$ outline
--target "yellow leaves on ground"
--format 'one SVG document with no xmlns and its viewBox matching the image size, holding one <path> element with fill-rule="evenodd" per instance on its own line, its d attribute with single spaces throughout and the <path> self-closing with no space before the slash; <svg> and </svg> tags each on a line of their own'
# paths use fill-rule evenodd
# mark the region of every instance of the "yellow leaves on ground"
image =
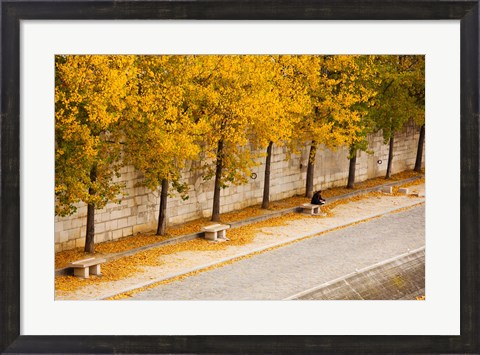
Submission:
<svg viewBox="0 0 480 355">
<path fill-rule="evenodd" d="M 165 237 L 153 235 L 139 235 L 135 236 L 131 236 L 122 238 L 117 240 L 100 243 L 96 247 L 96 254 L 91 254 L 83 252 L 83 248 L 78 248 L 71 250 L 62 251 L 55 254 L 55 269 L 66 267 L 70 262 L 89 257 L 99 257 L 134 249 L 147 245 L 149 245 L 168 239 L 168 237 Z"/>
<path fill-rule="evenodd" d="M 269 210 L 262 210 L 259 205 L 250 206 L 245 208 L 241 210 L 228 212 L 221 215 L 221 221 L 225 223 L 230 223 L 258 216 L 263 214 L 267 214 Z M 292 204 L 291 198 L 284 200 L 281 200 L 289 206 Z"/>
<path fill-rule="evenodd" d="M 55 288 L 60 296 L 62 292 L 72 292 L 85 286 L 94 285 L 99 282 L 108 282 L 121 280 L 142 272 L 144 266 L 160 266 L 162 263 L 162 257 L 164 256 L 186 251 L 195 251 L 195 252 L 224 250 L 230 246 L 238 246 L 245 245 L 252 242 L 256 234 L 266 227 L 274 227 L 281 226 L 296 219 L 311 218 L 318 218 L 295 213 L 288 214 L 276 217 L 230 230 L 228 234 L 229 242 L 220 243 L 216 243 L 203 239 L 199 239 L 152 248 L 128 257 L 124 257 L 105 263 L 102 267 L 102 276 L 92 276 L 88 279 L 83 279 L 72 276 L 59 276 L 55 278 Z M 349 203 L 352 199 L 348 199 L 344 203 Z"/>
<path fill-rule="evenodd" d="M 145 245 L 153 244 L 164 240 L 169 239 L 167 237 L 152 235 L 139 235 L 134 238 L 128 237 L 121 241 L 122 242 L 113 241 L 102 243 L 97 246 L 97 251 L 104 254 L 111 253 L 116 253 L 125 251 L 141 247 Z"/>
<path fill-rule="evenodd" d="M 55 278 L 55 288 L 58 293 L 71 292 L 83 287 L 101 282 L 107 282 L 121 280 L 143 272 L 143 266 L 161 266 L 163 256 L 186 251 L 194 251 L 198 252 L 223 250 L 231 246 L 240 246 L 249 244 L 263 228 L 282 226 L 293 220 L 308 218 L 325 218 L 321 216 L 312 216 L 296 213 L 287 214 L 228 230 L 229 242 L 215 243 L 201 238 L 179 243 L 171 244 L 153 248 L 125 257 L 113 260 L 102 265 L 102 277 L 92 276 L 88 279 L 83 279 L 71 276 L 59 276 Z M 98 252 L 95 256 L 105 255 L 133 249 L 158 242 L 176 236 L 198 232 L 203 226 L 213 223 L 204 218 L 168 228 L 169 237 L 161 237 L 153 235 L 140 235 L 123 238 L 118 240 L 104 243 L 99 243 L 96 248 Z M 256 205 L 242 210 L 228 213 L 222 215 L 222 222 L 227 223 L 260 215 L 267 213 Z M 79 249 L 56 253 L 55 259 L 56 268 L 64 267 L 70 262 L 88 256 Z M 380 194 L 377 192 L 352 197 L 328 203 L 322 207 L 322 212 L 326 213 L 327 217 L 333 215 L 334 209 L 340 205 L 362 200 Z M 297 206 L 309 200 L 304 197 L 295 196 L 291 198 L 272 203 L 272 209 L 283 209 Z M 385 182 L 384 178 L 367 181 L 358 185 L 356 189 L 376 186 Z M 327 198 L 343 194 L 344 190 L 351 191 L 343 188 L 326 189 L 323 197 Z M 421 175 L 413 172 L 404 172 L 393 176 L 394 181 Z M 424 182 L 423 178 L 410 183 L 403 184 L 402 187 L 414 185 Z M 174 280 L 167 280 L 163 282 L 171 282 Z M 124 298 L 123 296 L 114 299 Z"/>
<path fill-rule="evenodd" d="M 141 266 L 158 265 L 158 260 L 154 260 L 157 256 L 154 253 L 150 252 L 141 252 L 132 256 L 120 258 L 101 265 L 102 276 L 97 276 L 93 275 L 86 279 L 73 276 L 57 276 L 55 279 L 55 288 L 57 292 L 71 292 L 83 287 L 96 284 L 99 282 L 110 282 L 124 279 L 143 271 Z"/>
<path fill-rule="evenodd" d="M 310 202 L 310 199 L 304 196 L 294 196 L 287 199 L 270 202 L 269 206 L 269 210 L 274 210 L 272 211 L 280 210 L 297 206 L 299 206 L 304 203 Z"/>
<path fill-rule="evenodd" d="M 250 243 L 261 228 L 284 225 L 288 222 L 297 219 L 308 217 L 303 215 L 291 213 L 264 221 L 241 227 L 230 230 L 228 236 L 230 240 L 228 243 L 216 243 L 203 239 L 196 239 L 180 243 L 172 244 L 154 248 L 141 252 L 131 256 L 120 258 L 110 262 L 106 263 L 102 266 L 102 277 L 92 276 L 88 279 L 83 279 L 72 276 L 58 276 L 55 280 L 55 288 L 57 292 L 72 292 L 82 287 L 93 285 L 99 282 L 109 282 L 124 279 L 136 274 L 143 272 L 143 267 L 148 266 L 160 266 L 162 263 L 161 258 L 164 256 L 186 251 L 197 251 L 195 252 L 223 250 L 233 245 L 238 246 Z M 202 269 L 203 272 L 209 269 Z M 174 280 L 182 278 L 179 277 Z"/>
<path fill-rule="evenodd" d="M 360 195 L 351 197 L 347 199 L 338 200 L 333 202 L 330 202 L 322 206 L 321 211 L 327 215 L 328 216 L 332 216 L 333 214 L 333 210 L 337 207 L 342 204 L 345 204 L 351 202 L 355 202 L 360 201 L 364 199 L 368 196 L 371 196 L 372 193 L 371 193 L 367 195 Z"/>
<path fill-rule="evenodd" d="M 423 176 L 423 173 L 418 173 L 414 171 L 405 171 L 400 173 L 393 175 L 388 180 L 383 177 L 379 177 L 367 180 L 362 182 L 356 183 L 354 189 L 349 189 L 345 187 L 337 187 L 330 189 L 326 190 L 322 193 L 322 197 L 329 198 L 336 196 L 342 195 L 356 191 L 374 187 L 391 182 L 394 182 L 408 179 L 410 178 Z M 409 186 L 418 184 L 422 182 L 422 180 L 416 180 L 407 186 Z M 407 187 L 403 185 L 399 187 Z"/>
<path fill-rule="evenodd" d="M 75 248 L 77 249 L 67 250 L 55 253 L 55 269 L 57 269 L 65 267 L 70 263 L 76 260 L 84 259 L 90 257 L 98 256 L 98 257 L 102 256 L 102 255 L 98 253 L 94 255 L 95 254 L 85 253 L 82 248 Z"/>
<path fill-rule="evenodd" d="M 125 237 L 117 240 L 100 243 L 96 246 L 97 256 L 101 256 L 130 250 L 149 245 L 178 236 L 198 233 L 202 227 L 213 223 L 207 218 L 202 218 L 177 225 L 167 227 L 167 236 L 159 236 L 148 234 Z M 266 214 L 270 210 L 275 211 L 299 206 L 304 203 L 309 202 L 309 199 L 303 196 L 294 196 L 286 199 L 271 202 L 269 210 L 260 209 L 260 205 L 252 206 L 243 209 L 222 214 L 221 219 L 223 223 L 230 223 Z M 322 192 L 322 196 L 327 199 L 349 193 L 353 191 L 365 189 L 383 184 L 387 181 L 383 178 L 375 178 L 356 184 L 355 189 L 347 189 L 343 187 L 337 187 L 328 189 Z M 59 252 L 55 254 L 55 269 L 67 266 L 70 262 L 91 256 L 92 255 L 83 252 L 81 248 Z M 423 175 L 412 171 L 408 171 L 393 175 L 389 181 L 397 181 Z M 406 187 L 423 183 L 424 179 L 423 177 L 413 182 L 400 185 L 400 187 Z M 332 208 L 338 204 L 329 202 L 321 209 L 328 213 Z M 393 190 L 398 191 L 398 187 Z"/>
<path fill-rule="evenodd" d="M 398 192 L 400 188 L 405 188 L 425 183 L 425 178 L 423 177 L 419 179 L 408 183 L 402 184 L 403 185 L 393 187 L 392 192 L 394 196 L 405 195 Z M 407 195 L 411 197 L 416 197 L 416 195 L 412 194 Z"/>
</svg>

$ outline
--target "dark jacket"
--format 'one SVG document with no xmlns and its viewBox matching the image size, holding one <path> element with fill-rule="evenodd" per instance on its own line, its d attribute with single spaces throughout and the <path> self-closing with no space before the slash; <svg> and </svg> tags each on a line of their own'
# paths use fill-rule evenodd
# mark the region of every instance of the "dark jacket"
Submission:
<svg viewBox="0 0 480 355">
<path fill-rule="evenodd" d="M 318 192 L 315 192 L 311 200 L 311 204 L 321 205 L 325 204 L 326 201 L 321 197 L 321 191 L 316 191 Z"/>
</svg>

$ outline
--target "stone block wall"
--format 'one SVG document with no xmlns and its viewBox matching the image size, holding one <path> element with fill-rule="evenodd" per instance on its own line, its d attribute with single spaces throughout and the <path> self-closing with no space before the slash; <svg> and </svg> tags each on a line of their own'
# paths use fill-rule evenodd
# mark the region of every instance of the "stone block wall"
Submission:
<svg viewBox="0 0 480 355">
<path fill-rule="evenodd" d="M 138 185 L 142 179 L 142 175 L 131 166 L 122 168 L 119 181 L 124 183 L 126 195 L 119 204 L 111 203 L 95 213 L 95 242 L 114 240 L 122 237 L 156 231 L 160 196 L 158 191 L 151 191 Z M 211 216 L 214 182 L 203 180 L 199 171 L 195 169 L 198 163 L 192 163 L 182 176 L 189 186 L 189 199 L 185 201 L 178 196 L 169 198 L 167 208 L 168 224 L 173 225 L 203 217 Z M 305 192 L 305 182 L 309 147 L 305 146 L 299 154 L 290 155 L 284 147 L 274 146 L 271 167 L 271 201 L 287 198 Z M 333 151 L 320 147 L 317 151 L 315 167 L 314 189 L 324 189 L 335 186 L 347 185 L 349 163 L 347 149 L 343 148 Z M 256 177 L 249 180 L 248 184 L 229 187 L 221 191 L 221 213 L 228 212 L 261 203 L 263 194 L 264 166 L 264 156 L 257 159 L 259 165 L 252 170 Z M 84 246 L 85 240 L 87 207 L 81 202 L 76 213 L 67 217 L 55 217 L 55 252 Z M 384 145 L 382 133 L 369 136 L 369 147 L 374 154 L 360 152 L 357 158 L 356 173 L 356 182 L 379 176 L 385 175 L 388 157 L 388 145 Z M 396 134 L 395 139 L 392 174 L 414 168 L 419 134 L 419 128 L 411 124 Z"/>
</svg>

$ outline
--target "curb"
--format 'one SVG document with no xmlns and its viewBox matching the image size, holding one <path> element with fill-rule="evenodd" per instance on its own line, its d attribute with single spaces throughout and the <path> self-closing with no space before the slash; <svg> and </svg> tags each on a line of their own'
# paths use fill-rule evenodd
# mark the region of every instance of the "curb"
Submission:
<svg viewBox="0 0 480 355">
<path fill-rule="evenodd" d="M 103 256 L 107 262 L 123 257 L 133 255 L 142 251 L 161 246 L 183 242 L 203 237 L 203 232 L 199 232 L 177 237 L 144 246 L 126 251 L 113 254 L 107 256 Z M 235 228 L 276 217 L 295 212 L 301 212 L 301 207 L 292 207 L 290 208 L 269 212 L 262 215 L 253 217 L 243 220 L 230 223 L 230 228 Z M 344 199 L 380 190 L 384 187 L 400 185 L 420 179 L 423 176 L 416 176 L 411 178 L 399 181 L 392 182 L 361 190 L 355 191 L 345 194 L 336 196 L 329 198 L 329 202 L 333 202 Z M 55 270 L 55 276 L 72 275 L 74 270 L 68 267 L 65 267 Z"/>
<path fill-rule="evenodd" d="M 193 272 L 208 268 L 215 265 L 241 258 L 245 257 L 249 255 L 266 251 L 272 248 L 286 246 L 291 243 L 318 236 L 318 235 L 330 232 L 340 228 L 346 228 L 360 222 L 386 215 L 405 208 L 411 208 L 422 205 L 426 202 L 420 202 L 398 208 L 394 208 L 381 212 L 383 213 L 374 214 L 361 218 L 356 219 L 344 225 L 338 226 L 328 229 L 319 229 L 312 232 L 306 233 L 282 242 L 273 243 L 253 250 L 230 257 L 222 259 L 190 269 L 156 279 L 141 283 L 118 292 L 90 299 L 93 300 L 104 300 L 111 297 L 140 288 L 152 285 L 159 282 L 164 281 L 183 275 Z"/>
</svg>

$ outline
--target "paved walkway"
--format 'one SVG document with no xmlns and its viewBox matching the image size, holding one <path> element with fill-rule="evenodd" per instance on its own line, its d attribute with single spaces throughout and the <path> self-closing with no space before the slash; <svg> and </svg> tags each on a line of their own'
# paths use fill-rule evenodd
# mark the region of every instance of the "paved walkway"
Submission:
<svg viewBox="0 0 480 355">
<path fill-rule="evenodd" d="M 148 300 L 280 300 L 302 291 L 382 261 L 421 247 L 425 245 L 425 217 L 424 204 L 404 211 L 391 213 L 376 219 L 295 243 L 194 276 L 140 293 L 129 299 Z"/>
<path fill-rule="evenodd" d="M 218 248 L 203 239 L 183 243 L 182 251 L 166 252 L 162 249 L 154 248 L 148 251 L 150 258 L 157 258 L 158 266 L 143 266 L 141 271 L 127 278 L 114 281 L 104 278 L 98 282 L 86 282 L 84 286 L 70 291 L 56 291 L 55 300 L 90 300 L 107 299 L 115 295 L 182 275 L 198 270 L 206 272 L 205 268 L 263 250 L 267 250 L 265 254 L 273 253 L 272 247 L 283 245 L 292 241 L 346 227 L 354 223 L 376 217 L 424 203 L 424 185 L 421 183 L 410 188 L 414 192 L 418 192 L 421 196 L 412 196 L 381 194 L 374 194 L 364 198 L 354 198 L 334 207 L 332 214 L 326 217 L 309 217 L 296 214 L 294 219 L 288 216 L 282 217 L 282 222 L 268 223 L 262 226 L 253 224 L 246 227 L 248 232 L 238 230 L 236 237 L 233 237 L 234 229 L 227 233 L 231 238 L 240 238 L 242 233 L 255 232 L 255 239 L 245 244 L 222 243 L 225 248 Z M 336 245 L 340 247 L 345 243 L 332 242 L 331 246 L 335 246 L 327 255 L 323 255 L 319 247 L 320 254 L 308 256 L 300 255 L 296 257 L 300 260 L 305 260 L 306 264 L 317 258 L 326 258 L 329 254 L 340 255 L 345 251 L 354 251 L 358 243 L 363 243 L 361 239 L 349 241 L 344 249 L 336 249 Z M 388 250 L 390 242 L 383 238 L 377 238 L 377 244 L 372 244 L 372 248 L 381 249 L 378 260 L 366 259 L 366 264 L 362 264 L 362 259 L 355 259 L 361 263 L 354 268 L 361 268 L 395 255 L 383 255 L 383 249 Z M 399 236 L 393 238 L 392 243 L 402 244 L 404 240 L 399 237 L 417 223 L 413 221 L 393 223 L 400 226 Z M 299 264 L 294 263 L 288 267 L 295 271 L 295 277 L 303 283 L 303 279 L 308 280 L 308 271 Z M 252 277 L 253 284 L 261 288 L 269 278 L 269 274 L 262 273 Z M 338 262 L 333 259 L 325 264 L 325 271 L 337 267 Z M 223 280 L 215 279 L 215 289 L 224 289 Z M 423 243 L 424 227 L 419 225 L 418 236 Z M 174 299 L 197 299 L 198 296 L 188 296 L 188 292 L 186 297 L 170 296 Z M 397 255 L 416 246 L 405 245 Z M 218 294 L 213 294 L 203 299 L 216 299 Z M 279 279 L 274 283 L 282 285 L 283 280 Z M 377 235 L 376 226 L 370 234 Z M 282 297 L 273 292 L 270 297 Z M 382 245 L 382 240 L 388 245 L 385 249 Z M 252 299 L 248 292 L 243 296 Z M 323 236 L 319 240 L 330 240 Z M 284 271 L 280 270 L 279 275 L 284 275 Z M 338 239 L 342 240 L 342 231 Z M 301 291 L 309 287 L 308 283 Z M 241 299 L 235 295 L 232 299 Z M 268 271 L 273 275 L 275 271 Z M 232 267 L 239 262 L 238 259 Z M 424 217 L 419 217 L 422 222 Z M 378 230 L 383 229 L 379 225 Z M 176 281 L 171 285 L 177 285 Z M 346 273 L 351 272 L 350 268 Z"/>
</svg>

